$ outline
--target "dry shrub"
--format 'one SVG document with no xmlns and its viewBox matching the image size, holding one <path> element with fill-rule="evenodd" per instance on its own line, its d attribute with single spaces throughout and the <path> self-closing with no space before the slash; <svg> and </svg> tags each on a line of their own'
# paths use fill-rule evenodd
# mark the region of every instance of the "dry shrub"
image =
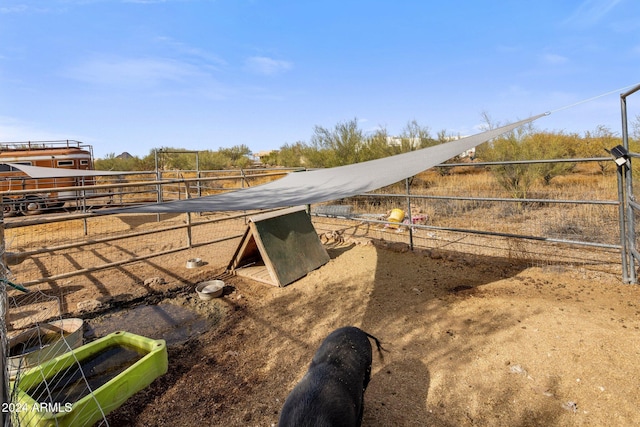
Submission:
<svg viewBox="0 0 640 427">
<path fill-rule="evenodd" d="M 572 174 L 573 175 L 555 177 L 549 186 L 539 183 L 532 187 L 530 197 L 536 199 L 548 200 L 551 202 L 497 202 L 466 200 L 432 199 L 412 199 L 412 207 L 418 207 L 429 217 L 429 224 L 436 226 L 466 228 L 516 234 L 592 242 L 599 242 L 615 244 L 619 242 L 617 205 L 553 203 L 552 200 L 584 200 L 588 201 L 603 200 L 615 201 L 617 197 L 617 184 L 615 176 Z M 411 195 L 457 196 L 462 197 L 506 197 L 505 191 L 501 188 L 493 176 L 486 171 L 480 173 L 452 174 L 444 177 L 430 170 L 419 175 L 423 183 L 428 181 L 428 185 L 421 188 L 411 187 Z M 389 207 L 399 207 L 405 200 L 396 198 Z M 377 200 L 378 206 L 386 206 L 382 196 Z"/>
</svg>

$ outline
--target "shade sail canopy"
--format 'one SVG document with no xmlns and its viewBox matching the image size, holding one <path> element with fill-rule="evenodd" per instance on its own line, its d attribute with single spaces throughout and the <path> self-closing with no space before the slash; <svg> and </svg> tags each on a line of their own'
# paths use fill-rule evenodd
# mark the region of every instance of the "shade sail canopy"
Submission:
<svg viewBox="0 0 640 427">
<path fill-rule="evenodd" d="M 54 168 L 26 165 L 17 163 L 1 162 L 0 163 L 8 165 L 25 173 L 32 178 L 55 178 L 78 177 L 89 177 L 113 175 L 124 175 L 131 172 L 113 171 L 81 170 L 77 169 Z"/>
<path fill-rule="evenodd" d="M 211 196 L 109 210 L 108 213 L 174 213 L 197 212 L 234 211 L 277 208 L 313 204 L 358 195 L 387 186 L 422 172 L 460 154 L 465 151 L 545 115 L 541 114 L 508 125 L 446 143 L 397 155 L 365 162 L 332 168 L 292 173 L 283 178 L 273 182 L 258 186 Z"/>
</svg>

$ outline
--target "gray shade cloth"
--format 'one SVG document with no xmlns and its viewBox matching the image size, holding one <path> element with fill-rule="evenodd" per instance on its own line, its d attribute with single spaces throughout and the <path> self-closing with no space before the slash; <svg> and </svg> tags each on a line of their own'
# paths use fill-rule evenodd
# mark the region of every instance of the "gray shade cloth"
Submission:
<svg viewBox="0 0 640 427">
<path fill-rule="evenodd" d="M 325 169 L 292 173 L 281 179 L 263 185 L 211 196 L 109 210 L 108 213 L 173 213 L 196 212 L 235 211 L 277 208 L 312 204 L 354 196 L 387 186 L 417 174 L 458 155 L 480 144 L 548 114 L 545 113 L 485 132 L 438 145 L 397 155 L 360 163 Z"/>
<path fill-rule="evenodd" d="M 33 166 L 16 163 L 0 162 L 0 163 L 5 164 L 22 171 L 32 178 L 55 178 L 78 177 L 89 177 L 113 175 L 123 175 L 131 172 L 113 171 L 81 170 L 77 169 L 54 168 L 48 167 Z"/>
</svg>

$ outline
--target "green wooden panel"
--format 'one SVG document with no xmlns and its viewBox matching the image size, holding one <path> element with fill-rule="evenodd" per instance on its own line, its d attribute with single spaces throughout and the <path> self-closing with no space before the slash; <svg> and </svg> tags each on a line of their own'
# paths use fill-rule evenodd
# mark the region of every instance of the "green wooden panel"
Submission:
<svg viewBox="0 0 640 427">
<path fill-rule="evenodd" d="M 254 223 L 258 236 L 253 236 L 261 241 L 264 248 L 263 258 L 265 262 L 270 262 L 278 278 L 280 286 L 285 286 L 297 280 L 328 262 L 330 258 L 320 241 L 309 216 L 304 210 L 293 211 L 282 215 L 256 219 Z"/>
</svg>

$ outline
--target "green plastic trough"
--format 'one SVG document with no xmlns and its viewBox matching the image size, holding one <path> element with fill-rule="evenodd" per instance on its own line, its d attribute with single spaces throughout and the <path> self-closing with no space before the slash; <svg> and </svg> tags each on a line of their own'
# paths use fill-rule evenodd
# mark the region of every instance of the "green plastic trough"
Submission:
<svg viewBox="0 0 640 427">
<path fill-rule="evenodd" d="M 129 397 L 146 387 L 168 370 L 168 358 L 165 340 L 154 340 L 120 330 L 48 361 L 25 372 L 19 377 L 19 382 L 10 384 L 18 394 L 11 412 L 13 419 L 23 426 L 91 426 L 124 403 Z M 94 385 L 93 395 L 83 386 L 79 393 L 71 387 L 69 391 L 65 389 L 58 395 L 63 395 L 62 401 L 42 392 L 50 390 L 58 384 L 69 384 L 65 375 L 80 375 L 75 369 L 78 360 L 82 366 L 84 361 L 89 372 L 84 372 L 85 377 L 90 377 L 99 360 L 104 365 L 118 351 L 136 355 L 129 366 L 120 371 L 111 372 L 112 377 L 102 384 Z M 72 400 L 75 395 L 79 400 Z"/>
</svg>

